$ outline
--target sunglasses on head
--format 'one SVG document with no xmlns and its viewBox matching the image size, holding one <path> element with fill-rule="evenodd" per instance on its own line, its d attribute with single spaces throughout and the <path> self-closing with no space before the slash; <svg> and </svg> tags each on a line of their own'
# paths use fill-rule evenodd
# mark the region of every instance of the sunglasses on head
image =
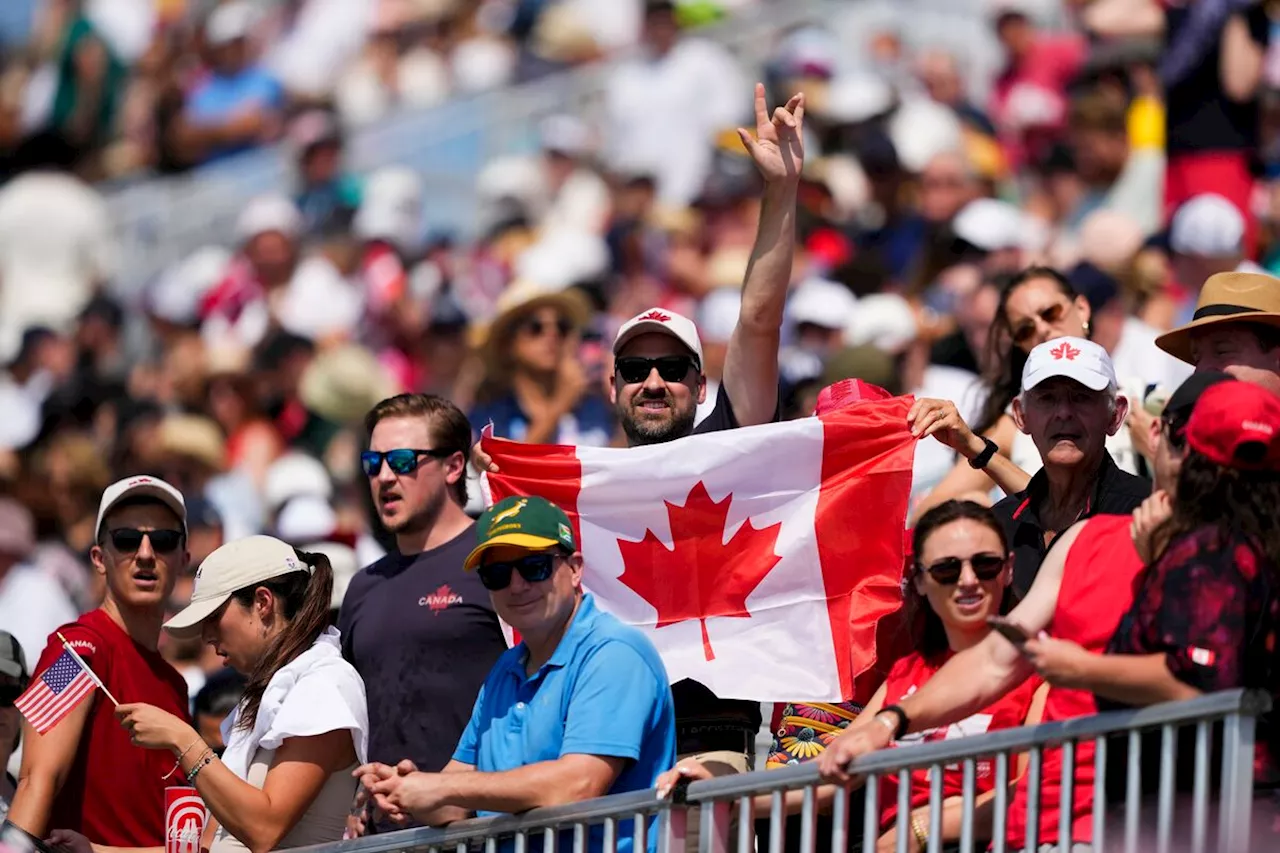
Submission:
<svg viewBox="0 0 1280 853">
<path fill-rule="evenodd" d="M 542 318 L 532 317 L 521 323 L 520 328 L 532 337 L 540 337 L 551 331 L 555 331 L 563 339 L 571 333 L 573 326 L 566 318 L 560 318 L 553 322 L 545 322 Z"/>
<path fill-rule="evenodd" d="M 655 367 L 663 382 L 679 382 L 684 380 L 691 369 L 695 368 L 695 361 L 691 356 L 677 355 L 656 358 L 624 357 L 615 360 L 615 370 L 626 384 L 645 382 Z"/>
<path fill-rule="evenodd" d="M 977 579 L 984 582 L 996 579 L 1006 567 L 1007 557 L 989 553 L 974 554 L 968 560 Z M 959 582 L 966 560 L 958 557 L 947 557 L 932 564 L 924 569 L 940 585 L 953 585 Z"/>
<path fill-rule="evenodd" d="M 402 475 L 411 473 L 419 467 L 421 457 L 425 456 L 443 460 L 453 455 L 454 451 L 435 449 L 418 449 L 398 448 L 383 452 L 368 450 L 361 453 L 360 459 L 362 468 L 367 477 L 376 477 L 381 471 L 384 459 L 393 473 Z"/>
<path fill-rule="evenodd" d="M 148 538 L 152 548 L 155 552 L 164 553 L 175 551 L 181 546 L 184 536 L 183 531 L 170 529 L 159 529 L 146 531 L 130 528 L 119 528 L 108 531 L 113 547 L 118 551 L 125 553 L 135 552 L 140 548 L 144 535 Z"/>
<path fill-rule="evenodd" d="M 1040 310 L 1037 315 L 1045 324 L 1051 326 L 1061 321 L 1066 312 L 1068 305 L 1060 302 Z M 1026 322 L 1012 331 L 1012 338 L 1015 344 L 1026 344 L 1035 336 L 1037 330 L 1034 323 Z"/>
<path fill-rule="evenodd" d="M 513 572 L 518 572 L 524 581 L 531 584 L 546 581 L 551 577 L 554 571 L 557 554 L 545 553 L 528 555 L 516 560 L 482 564 L 476 571 L 486 590 L 497 591 L 505 589 L 511 584 Z"/>
</svg>

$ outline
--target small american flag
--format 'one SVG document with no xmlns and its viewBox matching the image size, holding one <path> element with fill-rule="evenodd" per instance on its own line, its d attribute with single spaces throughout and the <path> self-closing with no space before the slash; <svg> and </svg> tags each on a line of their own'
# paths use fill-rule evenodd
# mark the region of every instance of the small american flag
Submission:
<svg viewBox="0 0 1280 853">
<path fill-rule="evenodd" d="M 96 685 L 95 680 L 79 659 L 68 650 L 63 652 L 54 662 L 14 703 L 16 707 L 39 734 L 43 735 L 69 714 L 85 696 L 91 694 Z"/>
</svg>

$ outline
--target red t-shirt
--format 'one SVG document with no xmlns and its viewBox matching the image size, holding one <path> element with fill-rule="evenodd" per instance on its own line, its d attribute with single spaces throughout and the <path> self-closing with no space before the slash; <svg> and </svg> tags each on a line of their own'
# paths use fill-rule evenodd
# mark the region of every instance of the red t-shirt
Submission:
<svg viewBox="0 0 1280 853">
<path fill-rule="evenodd" d="M 1131 516 L 1102 515 L 1090 518 L 1075 540 L 1066 557 L 1057 605 L 1047 632 L 1054 637 L 1075 642 L 1091 653 L 1104 653 L 1123 616 L 1132 606 L 1134 590 L 1144 566 L 1130 539 Z M 1072 841 L 1088 845 L 1092 836 L 1092 809 L 1094 778 L 1094 741 L 1079 741 L 1075 751 Z M 1057 843 L 1063 757 L 1061 748 L 1044 749 L 1040 790 L 1038 844 Z M 1098 709 L 1093 692 L 1052 686 L 1047 694 L 1042 722 L 1052 722 L 1096 714 Z M 1025 777 L 1017 787 L 1008 815 L 1008 839 L 1013 849 L 1021 850 L 1026 844 L 1027 785 Z"/>
<path fill-rule="evenodd" d="M 96 689 L 88 700 L 94 702 L 71 768 L 59 793 L 55 796 L 48 829 L 69 829 L 82 833 L 92 842 L 109 846 L 132 847 L 164 846 L 164 787 L 185 782 L 182 778 L 161 779 L 175 765 L 172 752 L 136 747 L 115 717 L 112 702 Z M 187 687 L 181 675 L 158 654 L 137 644 L 100 608 L 59 630 L 120 703 L 149 703 L 189 721 Z M 43 673 L 64 651 L 56 636 L 52 636 L 33 672 Z"/>
<path fill-rule="evenodd" d="M 1024 725 L 1034 694 L 1040 683 L 1039 678 L 1031 678 L 974 715 L 947 727 L 911 734 L 894 744 L 902 746 L 974 735 Z M 886 705 L 897 703 L 911 695 L 933 676 L 952 655 L 948 653 L 928 661 L 918 652 L 902 658 L 895 664 L 886 680 Z M 882 827 L 890 825 L 896 819 L 898 788 L 896 775 L 881 777 L 880 798 Z M 929 769 L 925 768 L 912 771 L 910 801 L 912 809 L 927 805 L 930 799 Z M 960 764 L 946 765 L 943 774 L 943 798 L 958 797 L 963 795 L 963 770 Z M 976 794 L 982 794 L 994 788 L 994 759 L 986 758 L 976 761 L 975 784 Z"/>
</svg>

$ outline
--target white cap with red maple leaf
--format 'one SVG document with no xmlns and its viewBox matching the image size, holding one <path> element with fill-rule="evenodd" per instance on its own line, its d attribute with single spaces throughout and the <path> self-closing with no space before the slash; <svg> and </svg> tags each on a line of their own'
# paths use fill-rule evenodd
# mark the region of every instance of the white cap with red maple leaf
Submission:
<svg viewBox="0 0 1280 853">
<path fill-rule="evenodd" d="M 1074 337 L 1061 337 L 1038 344 L 1029 355 L 1022 374 L 1022 390 L 1026 391 L 1053 377 L 1064 377 L 1069 378 L 1092 390 L 1115 389 L 1118 383 L 1111 358 L 1103 347 L 1086 339 Z"/>
<path fill-rule="evenodd" d="M 692 320 L 675 312 L 657 308 L 653 308 L 642 312 L 624 323 L 620 328 L 613 344 L 612 352 L 616 357 L 629 341 L 640 335 L 654 332 L 670 335 L 680 341 L 696 358 L 700 371 L 703 363 L 703 352 L 700 338 L 696 327 Z"/>
</svg>

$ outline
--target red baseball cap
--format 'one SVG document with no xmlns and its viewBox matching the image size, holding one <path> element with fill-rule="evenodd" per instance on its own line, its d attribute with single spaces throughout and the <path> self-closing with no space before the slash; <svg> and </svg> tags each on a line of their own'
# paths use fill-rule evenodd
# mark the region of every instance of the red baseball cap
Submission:
<svg viewBox="0 0 1280 853">
<path fill-rule="evenodd" d="M 1217 383 L 1204 391 L 1195 405 L 1186 429 L 1187 441 L 1192 449 L 1219 465 L 1242 470 L 1280 470 L 1280 397 L 1257 385 L 1240 380 Z"/>
</svg>

